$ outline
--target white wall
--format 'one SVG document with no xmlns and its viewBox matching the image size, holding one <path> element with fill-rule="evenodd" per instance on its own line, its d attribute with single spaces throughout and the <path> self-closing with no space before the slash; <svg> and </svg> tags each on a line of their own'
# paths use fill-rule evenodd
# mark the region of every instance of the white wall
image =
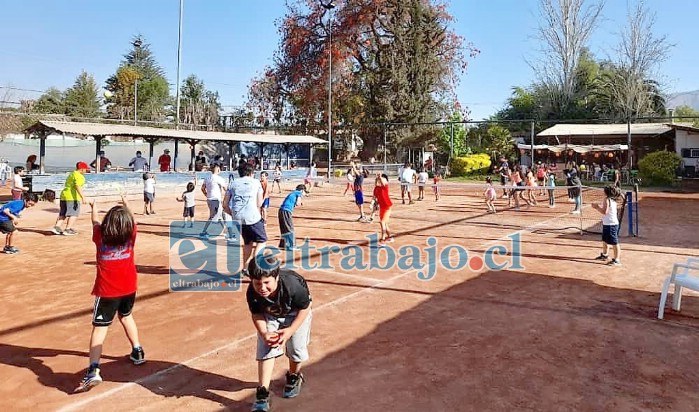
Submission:
<svg viewBox="0 0 699 412">
<path fill-rule="evenodd" d="M 682 157 L 682 149 L 699 149 L 699 134 L 691 133 L 687 131 L 681 130 L 675 130 L 676 136 L 675 143 L 676 151 L 679 156 Z M 699 158 L 689 158 L 683 157 L 684 165 L 687 166 L 699 166 Z"/>
<path fill-rule="evenodd" d="M 91 139 L 79 139 L 57 135 L 51 135 L 47 138 L 45 163 L 47 172 L 57 172 L 75 169 L 76 162 L 83 161 L 89 164 L 95 159 L 95 141 Z M 0 158 L 6 158 L 12 166 L 24 165 L 28 156 L 32 154 L 39 155 L 39 139 L 25 139 L 23 135 L 9 135 L 0 141 Z M 138 140 L 126 142 L 111 142 L 103 148 L 106 157 L 110 159 L 114 166 L 127 167 L 130 160 L 135 156 L 135 152 L 140 150 L 145 158 L 149 156 L 149 144 Z M 190 148 L 188 144 L 180 142 L 179 147 L 179 154 L 177 164 L 177 169 L 186 169 L 190 162 Z M 153 163 L 157 165 L 157 159 L 163 152 L 165 148 L 169 149 L 174 160 L 174 142 L 171 141 L 154 145 Z M 212 153 L 214 148 L 206 145 L 197 145 L 196 151 L 203 150 L 208 154 Z"/>
</svg>

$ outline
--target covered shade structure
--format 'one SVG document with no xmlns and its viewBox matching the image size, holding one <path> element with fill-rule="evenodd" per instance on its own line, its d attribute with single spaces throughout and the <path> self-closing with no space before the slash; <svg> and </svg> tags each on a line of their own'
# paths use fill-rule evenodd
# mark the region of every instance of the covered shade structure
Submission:
<svg viewBox="0 0 699 412">
<path fill-rule="evenodd" d="M 687 123 L 625 123 L 621 124 L 557 124 L 537 134 L 538 142 L 556 143 L 557 145 L 568 144 L 597 146 L 602 145 L 625 145 L 627 153 L 627 167 L 633 167 L 642 157 L 651 152 L 661 150 L 674 150 L 676 130 L 691 125 Z"/>
<path fill-rule="evenodd" d="M 174 163 L 175 167 L 178 156 L 178 145 L 181 140 L 190 145 L 190 155 L 192 164 L 194 163 L 195 151 L 195 145 L 202 141 L 227 142 L 231 159 L 235 143 L 244 142 L 253 142 L 263 147 L 268 144 L 280 144 L 284 145 L 297 144 L 327 144 L 327 141 L 312 136 L 300 135 L 282 135 L 201 131 L 181 130 L 119 124 L 50 121 L 41 120 L 25 129 L 27 133 L 37 135 L 40 140 L 40 173 L 44 173 L 46 149 L 46 137 L 53 133 L 80 136 L 92 136 L 96 143 L 96 164 L 100 164 L 99 153 L 101 149 L 103 139 L 107 137 L 123 137 L 142 138 L 150 144 L 149 164 L 152 164 L 154 142 L 160 139 L 175 141 Z"/>
</svg>

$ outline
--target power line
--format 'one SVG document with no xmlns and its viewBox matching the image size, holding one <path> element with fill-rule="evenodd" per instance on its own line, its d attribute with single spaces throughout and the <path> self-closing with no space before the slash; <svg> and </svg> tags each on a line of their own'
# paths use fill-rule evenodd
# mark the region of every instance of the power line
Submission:
<svg viewBox="0 0 699 412">
<path fill-rule="evenodd" d="M 14 87 L 6 86 L 0 86 L 0 89 L 5 89 L 10 90 L 21 91 L 32 92 L 43 93 L 46 91 L 41 90 L 27 89 Z"/>
</svg>

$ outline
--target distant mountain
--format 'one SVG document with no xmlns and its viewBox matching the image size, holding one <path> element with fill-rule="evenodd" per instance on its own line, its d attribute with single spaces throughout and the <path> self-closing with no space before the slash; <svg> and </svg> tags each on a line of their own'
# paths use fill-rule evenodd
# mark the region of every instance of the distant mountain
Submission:
<svg viewBox="0 0 699 412">
<path fill-rule="evenodd" d="M 670 95 L 667 100 L 666 105 L 667 108 L 675 108 L 681 106 L 689 106 L 696 110 L 699 110 L 699 90 L 695 90 L 695 91 L 676 93 Z"/>
</svg>

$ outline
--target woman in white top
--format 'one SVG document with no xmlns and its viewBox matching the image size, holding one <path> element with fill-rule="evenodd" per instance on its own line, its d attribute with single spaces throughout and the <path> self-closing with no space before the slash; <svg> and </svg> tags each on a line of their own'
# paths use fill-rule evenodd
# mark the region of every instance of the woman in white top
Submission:
<svg viewBox="0 0 699 412">
<path fill-rule="evenodd" d="M 613 250 L 613 257 L 607 264 L 615 267 L 621 265 L 620 261 L 619 229 L 619 221 L 617 211 L 617 199 L 621 198 L 622 194 L 619 188 L 612 186 L 605 186 L 604 191 L 606 197 L 603 203 L 599 204 L 592 204 L 593 208 L 603 214 L 602 220 L 603 230 L 602 239 L 603 243 L 602 248 L 602 253 L 595 259 L 606 261 L 608 258 L 608 251 L 610 245 Z"/>
</svg>

